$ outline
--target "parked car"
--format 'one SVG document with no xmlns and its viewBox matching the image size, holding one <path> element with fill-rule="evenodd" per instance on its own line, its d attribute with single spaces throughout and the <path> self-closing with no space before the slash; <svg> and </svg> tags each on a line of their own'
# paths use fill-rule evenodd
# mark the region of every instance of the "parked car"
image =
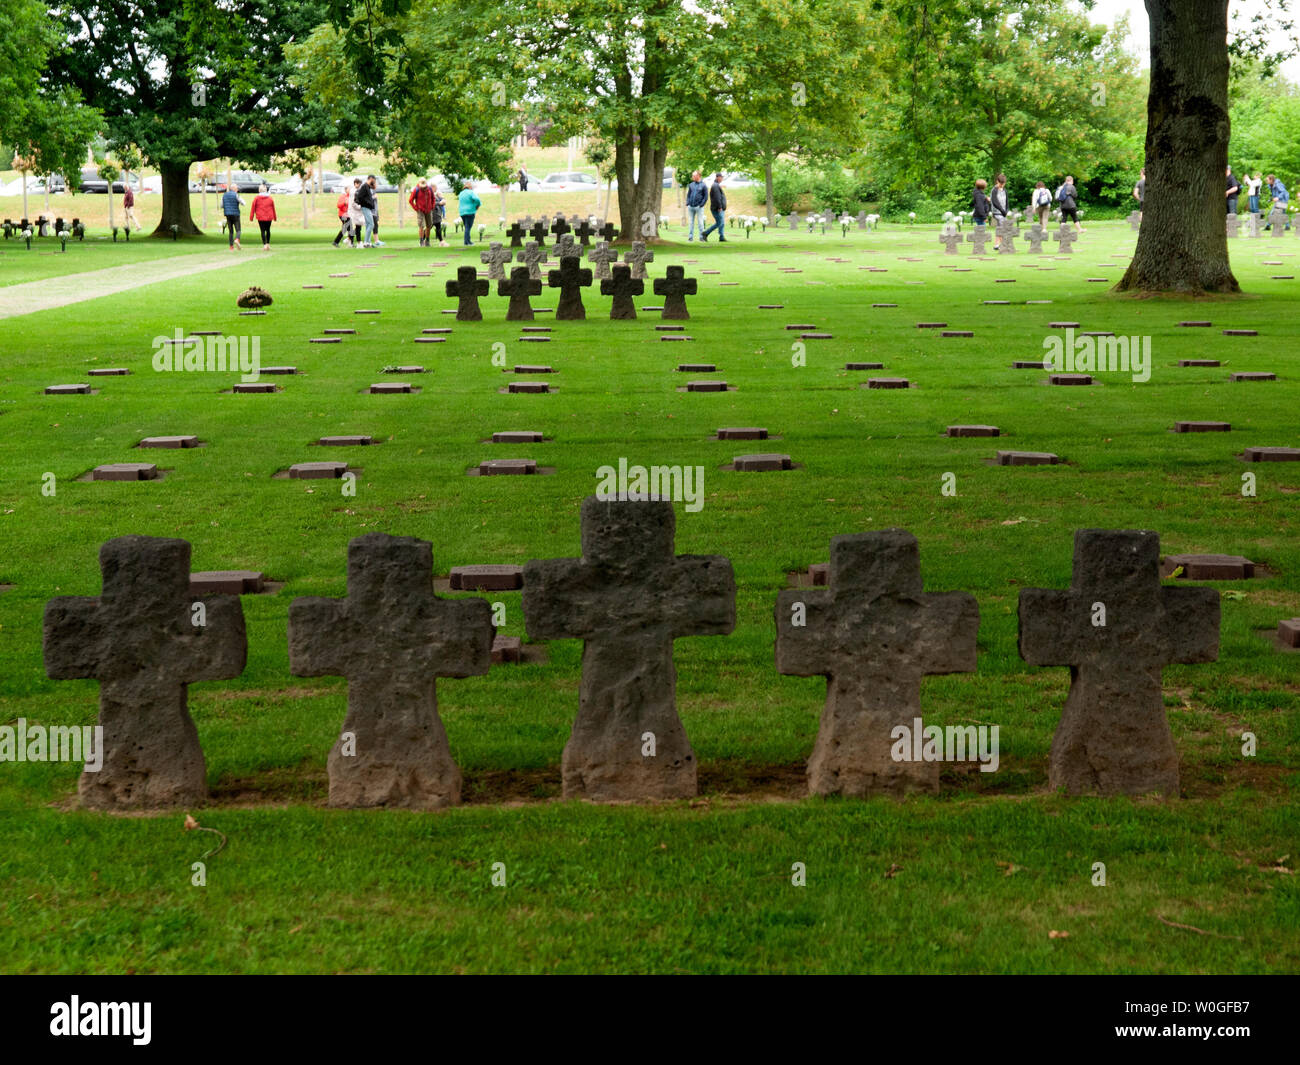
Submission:
<svg viewBox="0 0 1300 1065">
<path fill-rule="evenodd" d="M 108 193 L 108 184 L 106 180 L 100 177 L 96 169 L 88 167 L 82 169 L 79 187 L 81 193 L 104 194 Z M 126 187 L 120 174 L 114 181 L 112 189 L 113 193 L 118 194 L 124 193 Z M 138 176 L 133 174 L 130 179 L 131 188 L 136 192 L 140 192 L 140 181 Z"/>
<path fill-rule="evenodd" d="M 589 191 L 595 189 L 599 183 L 596 177 L 582 172 L 558 172 L 549 175 L 540 181 L 535 183 L 537 188 L 542 191 Z"/>
<path fill-rule="evenodd" d="M 235 170 L 229 176 L 229 183 L 238 193 L 255 193 L 259 191 L 261 185 L 267 183 L 265 178 L 258 173 L 244 170 Z M 216 189 L 224 191 L 227 187 L 227 176 L 223 174 L 218 174 L 215 184 Z"/>
<path fill-rule="evenodd" d="M 161 194 L 162 190 L 162 181 L 161 176 L 151 176 L 143 178 L 140 182 L 140 191 L 144 194 Z"/>
<path fill-rule="evenodd" d="M 273 195 L 298 195 L 302 193 L 303 189 L 303 182 L 301 178 L 295 175 L 289 178 L 285 181 L 273 184 L 268 187 L 268 192 Z"/>
</svg>

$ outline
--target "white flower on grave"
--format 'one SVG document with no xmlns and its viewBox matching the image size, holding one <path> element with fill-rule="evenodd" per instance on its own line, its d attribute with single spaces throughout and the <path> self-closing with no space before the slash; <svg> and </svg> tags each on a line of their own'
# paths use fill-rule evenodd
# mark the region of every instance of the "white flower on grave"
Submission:
<svg viewBox="0 0 1300 1065">
<path fill-rule="evenodd" d="M 746 217 L 744 221 L 745 228 L 752 228 L 755 223 L 755 219 L 752 217 Z"/>
<path fill-rule="evenodd" d="M 950 222 L 954 220 L 954 213 L 949 211 L 944 213 L 942 221 L 946 222 Z"/>
</svg>

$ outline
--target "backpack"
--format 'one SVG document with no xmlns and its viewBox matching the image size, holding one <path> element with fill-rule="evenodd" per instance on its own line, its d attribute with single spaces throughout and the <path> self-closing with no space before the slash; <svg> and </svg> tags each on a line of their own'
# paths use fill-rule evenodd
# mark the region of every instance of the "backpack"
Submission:
<svg viewBox="0 0 1300 1065">
<path fill-rule="evenodd" d="M 1036 190 L 1034 200 L 1034 205 L 1040 207 L 1050 205 L 1051 201 L 1051 193 L 1045 188 Z"/>
</svg>

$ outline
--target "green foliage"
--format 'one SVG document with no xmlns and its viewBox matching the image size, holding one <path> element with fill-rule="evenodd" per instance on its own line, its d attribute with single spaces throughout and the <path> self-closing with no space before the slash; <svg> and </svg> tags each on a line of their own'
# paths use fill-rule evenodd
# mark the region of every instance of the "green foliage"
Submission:
<svg viewBox="0 0 1300 1065">
<path fill-rule="evenodd" d="M 787 214 L 801 207 L 813 191 L 814 175 L 811 170 L 788 162 L 782 162 L 773 166 L 772 173 L 774 196 L 774 208 L 776 214 Z"/>
<path fill-rule="evenodd" d="M 1288 186 L 1300 178 L 1300 89 L 1279 74 L 1269 74 L 1263 67 L 1255 66 L 1238 78 L 1231 96 L 1231 120 L 1232 130 L 1228 159 L 1238 174 L 1262 172 L 1277 172 Z"/>
</svg>

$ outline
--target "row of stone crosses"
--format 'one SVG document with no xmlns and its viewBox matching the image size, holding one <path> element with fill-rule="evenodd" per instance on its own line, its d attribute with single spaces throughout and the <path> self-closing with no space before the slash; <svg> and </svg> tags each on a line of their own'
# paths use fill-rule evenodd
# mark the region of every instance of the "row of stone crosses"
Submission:
<svg viewBox="0 0 1300 1065">
<path fill-rule="evenodd" d="M 697 794 L 697 762 L 676 709 L 673 641 L 686 636 L 729 634 L 735 626 L 735 579 L 726 556 L 676 555 L 674 506 L 667 501 L 590 498 L 581 505 L 581 557 L 529 561 L 524 570 L 522 609 L 529 638 L 584 640 L 579 706 L 562 759 L 563 795 L 600 801 L 672 799 Z M 437 709 L 436 678 L 481 675 L 490 669 L 493 609 L 485 598 L 448 600 L 434 595 L 431 543 L 373 532 L 349 542 L 346 598 L 302 597 L 291 602 L 288 619 L 289 667 L 298 676 L 342 675 L 348 679 L 346 720 L 328 759 L 330 806 L 432 808 L 459 803 L 461 783 Z M 188 683 L 238 677 L 245 668 L 247 645 L 241 600 L 232 594 L 197 598 L 190 591 L 190 545 L 186 540 L 124 535 L 101 545 L 102 595 L 52 598 L 45 608 L 43 641 L 46 672 L 53 679 L 93 678 L 100 683 L 103 768 L 82 774 L 78 789 L 83 806 L 104 809 L 202 804 L 207 796 L 205 760 L 187 706 Z M 1161 586 L 1156 532 L 1081 530 L 1075 533 L 1073 582 L 1068 590 L 1023 589 L 1019 601 L 1019 652 L 1031 665 L 1071 667 L 1071 685 L 1050 752 L 1049 783 L 1073 793 L 1178 795 L 1178 757 L 1161 698 L 1161 670 L 1168 663 L 1203 663 L 1218 656 L 1220 605 L 1216 589 Z M 921 719 L 921 677 L 975 670 L 980 608 L 968 592 L 924 593 L 917 540 L 903 529 L 833 537 L 826 587 L 782 590 L 775 601 L 775 665 L 780 674 L 827 677 L 827 697 L 808 771 L 809 793 L 861 796 L 938 792 L 938 763 L 894 760 L 892 731 Z"/>
<path fill-rule="evenodd" d="M 1022 236 L 1029 241 L 1029 254 L 1040 254 L 1044 251 L 1042 246 L 1049 233 L 1040 223 L 1035 222 L 1022 233 L 1018 220 L 1003 215 L 997 222 L 996 235 L 999 243 L 995 251 L 1004 255 L 1014 254 L 1018 251 L 1014 240 Z M 949 223 L 942 228 L 939 240 L 945 245 L 945 254 L 956 255 L 959 247 L 963 242 L 972 244 L 972 255 L 984 255 L 991 232 L 988 227 L 978 226 L 964 236 L 955 225 Z M 1062 221 L 1057 230 L 1050 232 L 1051 239 L 1057 243 L 1061 254 L 1073 254 L 1073 244 L 1078 238 L 1077 230 Z"/>
<path fill-rule="evenodd" d="M 581 290 L 599 279 L 601 294 L 613 297 L 609 318 L 628 321 L 637 317 L 634 298 L 643 295 L 648 277 L 646 266 L 655 256 L 642 242 L 635 242 L 623 254 L 623 264 L 615 265 L 620 254 L 604 239 L 592 247 L 586 247 L 565 231 L 552 248 L 560 268 L 546 272 L 547 286 L 560 289 L 555 315 L 556 320 L 586 319 Z M 456 279 L 446 281 L 446 295 L 458 299 L 456 318 L 461 321 L 482 321 L 479 299 L 489 293 L 492 280 L 497 282 L 497 295 L 509 297 L 506 321 L 532 321 L 536 316 L 529 299 L 542 293 L 542 264 L 552 261 L 539 242 L 529 241 L 517 254 L 517 261 L 525 265 L 513 267 L 507 279 L 504 267 L 516 260 L 512 249 L 494 241 L 480 255 L 480 261 L 488 266 L 488 278 L 480 278 L 474 266 L 459 266 Z M 665 277 L 653 281 L 653 294 L 663 297 L 662 319 L 689 319 L 685 296 L 697 294 L 698 279 L 686 278 L 683 266 L 668 266 Z M 580 263 L 584 256 L 596 269 L 583 268 Z"/>
</svg>

